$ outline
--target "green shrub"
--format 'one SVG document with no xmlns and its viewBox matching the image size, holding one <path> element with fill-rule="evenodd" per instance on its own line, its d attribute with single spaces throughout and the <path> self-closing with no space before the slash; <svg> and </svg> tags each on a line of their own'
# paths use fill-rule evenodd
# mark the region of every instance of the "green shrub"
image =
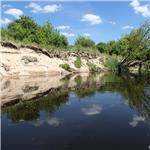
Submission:
<svg viewBox="0 0 150 150">
<path fill-rule="evenodd" d="M 95 48 L 95 42 L 91 39 L 88 37 L 83 36 L 79 36 L 79 38 L 78 36 L 75 42 L 75 46 L 79 47 L 78 48 L 82 47 L 87 48 Z"/>
<path fill-rule="evenodd" d="M 77 58 L 74 62 L 74 66 L 77 68 L 81 68 L 82 64 L 82 62 L 80 58 L 81 57 L 77 57 Z"/>
<path fill-rule="evenodd" d="M 116 72 L 118 69 L 118 63 L 119 63 L 117 58 L 115 57 L 109 57 L 111 58 L 107 58 L 107 60 L 106 60 L 104 65 L 110 70 L 114 72 Z"/>
<path fill-rule="evenodd" d="M 89 68 L 91 72 L 96 72 L 97 70 L 97 66 L 93 63 L 88 61 L 87 64 L 87 65 Z"/>
<path fill-rule="evenodd" d="M 67 36 L 66 38 L 65 36 L 60 34 L 61 33 L 57 31 L 50 22 L 46 22 L 45 24 L 41 26 L 36 23 L 33 19 L 27 16 L 21 16 L 20 18 L 16 19 L 9 24 L 6 28 L 2 28 L 0 29 L 2 40 L 5 41 L 11 40 L 15 42 L 19 42 L 27 44 L 31 44 L 33 43 L 38 45 L 44 47 L 48 45 L 56 47 L 67 48 L 68 44 Z"/>
<path fill-rule="evenodd" d="M 70 71 L 70 67 L 69 64 L 65 63 L 66 64 L 60 64 L 60 67 L 68 71 Z"/>
</svg>

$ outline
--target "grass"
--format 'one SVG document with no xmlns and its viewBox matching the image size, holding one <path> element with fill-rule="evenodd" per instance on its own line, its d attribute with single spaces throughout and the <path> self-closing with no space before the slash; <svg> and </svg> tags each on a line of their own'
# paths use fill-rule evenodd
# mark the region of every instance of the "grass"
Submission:
<svg viewBox="0 0 150 150">
<path fill-rule="evenodd" d="M 88 60 L 87 65 L 89 68 L 91 72 L 96 72 L 97 70 L 97 66 L 93 63 L 89 61 Z"/>
<path fill-rule="evenodd" d="M 77 68 L 81 68 L 82 64 L 82 62 L 80 58 L 81 57 L 77 57 L 77 58 L 74 62 L 74 66 Z"/>
<path fill-rule="evenodd" d="M 70 67 L 69 64 L 65 63 L 64 64 L 60 64 L 60 67 L 68 71 L 70 71 Z"/>
<path fill-rule="evenodd" d="M 27 41 L 28 42 L 24 41 L 14 40 L 14 39 L 9 37 L 3 38 L 5 37 L 1 38 L 0 36 L 0 41 L 6 42 L 10 42 L 18 45 L 27 45 L 34 46 L 38 48 L 42 48 L 47 50 L 48 52 L 52 54 L 56 54 L 60 55 L 60 53 L 69 52 L 79 53 L 77 52 L 92 54 L 99 54 L 99 51 L 95 49 L 89 48 L 80 47 L 72 46 L 69 45 L 68 47 L 58 47 L 51 45 L 39 44 Z"/>
<path fill-rule="evenodd" d="M 113 72 L 115 72 L 119 69 L 117 67 L 119 62 L 117 58 L 118 57 L 108 57 L 110 58 L 106 58 L 108 59 L 106 60 L 104 66 L 105 64 L 105 67 L 109 68 L 107 69 Z"/>
</svg>

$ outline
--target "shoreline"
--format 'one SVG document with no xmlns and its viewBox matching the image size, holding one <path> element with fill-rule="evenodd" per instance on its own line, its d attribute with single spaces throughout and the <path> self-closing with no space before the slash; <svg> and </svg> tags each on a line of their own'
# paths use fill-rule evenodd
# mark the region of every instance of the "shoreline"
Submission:
<svg viewBox="0 0 150 150">
<path fill-rule="evenodd" d="M 19 46 L 9 42 L 1 42 L 0 48 L 1 60 L 0 65 L 1 65 L 0 69 L 1 75 L 0 73 L 1 78 L 4 77 L 10 77 L 15 78 L 13 77 L 30 76 L 50 76 L 61 75 L 74 74 L 81 73 L 100 72 L 104 72 L 108 69 L 104 66 L 105 59 L 107 58 L 103 55 L 99 54 L 91 54 L 86 52 L 84 53 L 67 52 L 63 52 L 58 55 L 58 54 L 49 53 L 47 50 L 27 45 L 21 45 Z M 75 65 L 76 61 L 78 61 L 78 66 Z M 70 66 L 67 69 L 66 66 Z M 76 60 L 79 59 L 81 60 Z"/>
</svg>

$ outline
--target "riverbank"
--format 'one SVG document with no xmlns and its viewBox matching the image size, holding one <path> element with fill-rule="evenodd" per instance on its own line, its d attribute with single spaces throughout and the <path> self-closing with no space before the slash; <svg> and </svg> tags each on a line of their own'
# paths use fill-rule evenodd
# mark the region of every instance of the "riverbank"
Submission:
<svg viewBox="0 0 150 150">
<path fill-rule="evenodd" d="M 1 42 L 0 49 L 1 60 L 0 65 L 0 73 L 1 77 L 11 77 L 30 76 L 51 75 L 65 75 L 75 73 L 79 73 L 100 72 L 105 71 L 107 70 L 104 64 L 106 58 L 104 55 L 100 54 L 89 53 L 83 52 L 82 53 L 78 52 L 72 52 L 68 51 L 64 52 L 64 51 L 58 54 L 56 53 L 50 53 L 45 49 L 39 48 L 34 46 L 24 45 L 18 45 L 13 43 L 7 42 Z"/>
</svg>

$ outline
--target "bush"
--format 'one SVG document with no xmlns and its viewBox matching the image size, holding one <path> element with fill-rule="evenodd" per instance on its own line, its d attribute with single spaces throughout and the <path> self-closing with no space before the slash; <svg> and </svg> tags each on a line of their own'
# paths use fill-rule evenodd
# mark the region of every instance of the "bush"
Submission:
<svg viewBox="0 0 150 150">
<path fill-rule="evenodd" d="M 69 64 L 65 63 L 66 64 L 60 64 L 60 67 L 68 71 L 70 71 L 70 67 Z"/>
<path fill-rule="evenodd" d="M 114 72 L 116 72 L 118 70 L 118 66 L 119 62 L 117 58 L 115 57 L 109 57 L 111 58 L 107 58 L 107 60 L 106 60 L 104 65 L 110 70 Z"/>
<path fill-rule="evenodd" d="M 1 30 L 2 40 L 10 40 L 27 44 L 36 44 L 39 46 L 46 47 L 47 45 L 64 48 L 67 48 L 68 44 L 68 42 L 67 38 L 63 35 L 62 35 L 53 27 L 51 23 L 47 22 L 42 26 L 38 25 L 32 18 L 26 16 L 22 16 L 18 19 L 16 19 L 8 25 L 9 26 L 4 29 L 3 27 Z"/>
<path fill-rule="evenodd" d="M 80 58 L 78 56 L 77 58 L 74 62 L 75 67 L 77 68 L 81 68 L 82 64 L 82 62 Z"/>
<path fill-rule="evenodd" d="M 97 66 L 95 64 L 88 61 L 87 63 L 87 67 L 88 66 L 90 71 L 92 72 L 96 72 L 97 70 Z"/>
<path fill-rule="evenodd" d="M 89 38 L 88 37 L 80 36 L 76 39 L 75 44 L 75 46 L 79 48 L 81 47 L 88 48 L 95 48 L 95 42 Z"/>
</svg>

